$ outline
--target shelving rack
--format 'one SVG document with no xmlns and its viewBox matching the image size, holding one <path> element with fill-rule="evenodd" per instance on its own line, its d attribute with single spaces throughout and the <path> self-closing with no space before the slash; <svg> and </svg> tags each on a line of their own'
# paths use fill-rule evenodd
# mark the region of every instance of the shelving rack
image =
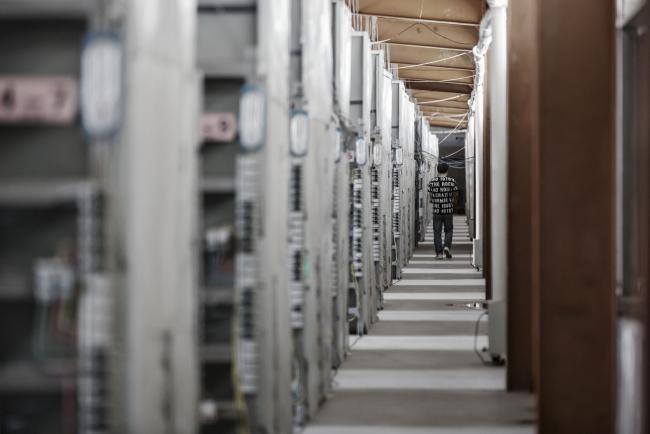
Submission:
<svg viewBox="0 0 650 434">
<path fill-rule="evenodd" d="M 237 157 L 240 151 L 240 144 L 236 132 L 229 141 L 227 131 L 223 139 L 204 138 L 200 147 L 200 201 L 200 251 L 196 253 L 201 262 L 199 311 L 200 433 L 238 433 L 244 421 L 243 408 L 237 397 L 237 378 L 233 364 L 236 356 L 234 343 L 236 306 L 236 198 L 237 190 L 236 175 Z M 229 8 L 221 7 L 214 2 L 200 1 L 198 9 L 197 63 L 203 77 L 202 97 L 204 114 L 222 114 L 238 118 L 241 88 L 254 69 L 253 57 L 248 54 L 255 43 L 256 1 L 240 2 Z M 225 37 L 231 44 L 214 44 Z M 236 126 L 228 125 L 223 128 L 230 130 Z"/>
<path fill-rule="evenodd" d="M 107 432 L 109 412 L 107 394 L 110 379 L 106 341 L 98 343 L 97 336 L 89 333 L 99 323 L 106 328 L 106 286 L 104 248 L 104 207 L 102 183 L 94 169 L 92 145 L 84 136 L 78 115 L 69 123 L 53 125 L 39 119 L 0 124 L 0 280 L 0 328 L 11 333 L 2 333 L 0 365 L 0 432 L 35 433 Z M 32 78 L 63 77 L 79 82 L 82 39 L 90 24 L 89 8 L 85 1 L 71 1 L 48 4 L 28 0 L 23 2 L 0 2 L 0 78 Z M 12 104 L 11 90 L 7 90 L 0 98 L 3 104 Z"/>
</svg>

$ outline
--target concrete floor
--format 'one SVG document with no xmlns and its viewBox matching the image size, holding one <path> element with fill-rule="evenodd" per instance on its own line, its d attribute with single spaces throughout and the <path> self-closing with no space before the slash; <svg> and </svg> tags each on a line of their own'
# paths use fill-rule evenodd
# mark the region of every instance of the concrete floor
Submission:
<svg viewBox="0 0 650 434">
<path fill-rule="evenodd" d="M 481 311 L 476 309 L 471 304 L 484 300 L 484 282 L 479 274 L 469 263 L 470 244 L 463 216 L 455 218 L 455 239 L 453 260 L 438 261 L 433 258 L 432 235 L 429 228 L 426 243 L 420 245 L 403 274 L 403 278 L 385 292 L 385 308 L 379 315 L 379 320 L 365 337 L 351 336 L 351 351 L 334 379 L 334 393 L 305 430 L 305 434 L 529 434 L 536 432 L 533 425 L 533 400 L 530 395 L 505 393 L 505 368 L 484 365 L 474 352 L 475 342 L 479 349 L 487 345 L 487 323 L 484 315 L 478 323 L 478 338 L 474 335 Z"/>
</svg>

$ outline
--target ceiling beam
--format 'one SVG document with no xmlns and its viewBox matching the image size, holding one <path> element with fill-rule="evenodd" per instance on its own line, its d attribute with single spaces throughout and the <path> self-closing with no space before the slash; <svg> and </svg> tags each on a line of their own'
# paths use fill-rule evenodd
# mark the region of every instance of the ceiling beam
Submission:
<svg viewBox="0 0 650 434">
<path fill-rule="evenodd" d="M 377 19 L 377 39 L 381 41 L 400 43 L 430 45 L 452 48 L 471 49 L 479 42 L 479 33 L 478 28 L 440 25 L 434 25 L 423 23 L 414 23 L 383 19 Z"/>
<path fill-rule="evenodd" d="M 400 77 L 400 78 L 405 84 L 412 83 L 446 83 L 463 85 L 473 87 L 473 83 L 466 79 L 438 79 L 431 77 L 414 78 L 410 78 Z"/>
<path fill-rule="evenodd" d="M 442 113 L 452 115 L 464 114 L 468 112 L 468 108 L 454 108 L 442 107 L 427 105 L 420 105 L 419 108 L 421 112 L 428 115 L 432 113 Z"/>
<path fill-rule="evenodd" d="M 460 129 L 464 129 L 468 126 L 464 123 L 459 124 L 456 122 L 441 121 L 437 121 L 429 120 L 429 125 L 435 127 L 443 127 L 452 129 L 456 128 Z"/>
<path fill-rule="evenodd" d="M 405 66 L 411 66 L 412 68 L 407 69 L 417 69 L 421 68 L 445 70 L 462 71 L 474 73 L 476 68 L 456 67 L 449 66 L 431 65 L 422 65 L 414 63 L 398 62 L 391 62 L 394 64 L 398 65 L 398 68 Z"/>
<path fill-rule="evenodd" d="M 386 15 L 370 14 L 361 12 L 356 15 L 365 16 L 376 17 L 386 19 L 400 20 L 413 22 L 417 22 L 437 24 L 452 25 L 472 27 L 480 27 L 480 23 L 466 22 L 445 20 L 429 19 L 413 17 L 407 17 L 390 15 Z"/>
<path fill-rule="evenodd" d="M 388 45 L 391 63 L 412 63 L 416 65 L 439 65 L 475 69 L 473 52 L 469 51 L 441 50 L 424 46 L 396 45 Z M 402 69 L 411 69 L 417 66 L 411 66 L 409 67 L 402 67 Z"/>
<path fill-rule="evenodd" d="M 435 91 L 425 90 L 411 89 L 413 97 L 423 100 L 438 100 L 448 98 L 452 101 L 467 102 L 470 97 L 466 94 L 462 92 Z"/>
<path fill-rule="evenodd" d="M 446 104 L 450 102 L 449 100 L 447 103 L 429 104 L 423 105 L 419 105 L 420 108 L 426 107 L 431 108 L 440 108 L 457 109 L 465 111 L 469 110 L 469 108 L 466 102 L 459 103 L 453 104 Z"/>
<path fill-rule="evenodd" d="M 447 51 L 466 52 L 471 52 L 473 49 L 461 48 L 455 48 L 446 46 L 442 46 L 422 44 L 405 43 L 397 42 L 392 42 L 390 41 L 385 43 L 394 46 L 403 46 L 408 47 L 423 48 L 443 50 Z"/>
<path fill-rule="evenodd" d="M 406 82 L 409 89 L 416 90 L 434 91 L 447 92 L 461 94 L 471 94 L 472 90 L 472 86 L 465 84 L 461 84 L 450 82 Z"/>
</svg>

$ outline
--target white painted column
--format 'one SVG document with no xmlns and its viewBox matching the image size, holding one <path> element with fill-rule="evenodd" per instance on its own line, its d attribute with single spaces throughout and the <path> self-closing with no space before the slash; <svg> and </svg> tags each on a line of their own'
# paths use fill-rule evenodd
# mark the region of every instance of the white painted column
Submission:
<svg viewBox="0 0 650 434">
<path fill-rule="evenodd" d="M 119 143 L 115 145 L 114 188 L 109 197 L 115 237 L 114 259 L 119 313 L 116 382 L 118 396 L 115 400 L 116 432 L 193 434 L 197 432 L 198 382 L 196 307 L 197 281 L 197 210 L 199 82 L 195 64 L 196 0 L 129 0 L 124 2 L 125 83 L 124 121 Z"/>
<path fill-rule="evenodd" d="M 466 191 L 465 200 L 465 208 L 466 216 L 470 225 L 473 218 L 473 189 L 472 168 L 469 162 L 473 154 L 474 147 L 472 141 L 472 126 L 473 120 L 472 116 L 468 116 L 467 122 L 467 126 L 464 143 L 465 173 L 465 187 Z"/>
<path fill-rule="evenodd" d="M 507 214 L 507 17 L 506 0 L 489 0 L 489 4 L 492 11 L 492 31 L 493 37 L 489 66 L 491 121 L 491 218 L 492 280 L 492 292 L 494 300 L 501 300 L 506 298 Z"/>
<path fill-rule="evenodd" d="M 490 308 L 490 349 L 492 354 L 505 354 L 506 326 L 506 313 L 505 304 L 507 292 L 507 201 L 507 90 L 507 0 L 488 0 L 492 16 L 492 41 L 488 73 L 490 82 L 491 138 L 491 263 L 492 299 L 496 305 L 494 309 Z"/>
<path fill-rule="evenodd" d="M 475 137 L 476 149 L 475 154 L 475 166 L 476 182 L 475 186 L 476 192 L 476 239 L 482 240 L 483 236 L 482 218 L 484 210 L 483 186 L 484 182 L 484 145 L 483 141 L 484 133 L 484 96 L 483 87 L 481 84 L 476 93 Z"/>
<path fill-rule="evenodd" d="M 475 196 L 475 236 L 473 248 L 473 257 L 472 264 L 476 267 L 483 268 L 483 252 L 482 247 L 483 231 L 484 199 L 483 195 L 484 175 L 484 162 L 483 158 L 484 152 L 484 99 L 483 84 L 479 82 L 475 92 L 474 138 L 475 146 L 474 170 L 475 182 L 474 180 Z M 480 63 L 484 63 L 484 59 L 480 59 Z"/>
</svg>

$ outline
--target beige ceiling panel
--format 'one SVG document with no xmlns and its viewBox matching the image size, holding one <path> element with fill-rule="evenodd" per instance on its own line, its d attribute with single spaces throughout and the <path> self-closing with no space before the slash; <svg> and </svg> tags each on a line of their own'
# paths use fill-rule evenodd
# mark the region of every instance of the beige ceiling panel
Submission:
<svg viewBox="0 0 650 434">
<path fill-rule="evenodd" d="M 403 17 L 430 20 L 450 21 L 464 23 L 472 23 L 476 24 L 480 22 L 482 15 L 482 0 L 358 0 L 359 12 L 367 14 L 397 17 Z"/>
<path fill-rule="evenodd" d="M 468 112 L 468 108 L 457 108 L 443 107 L 439 107 L 432 105 L 421 105 L 419 107 L 423 114 L 430 115 L 436 113 L 448 115 L 455 115 L 464 114 Z"/>
<path fill-rule="evenodd" d="M 438 100 L 447 99 L 450 101 L 463 102 L 467 108 L 466 102 L 469 100 L 469 95 L 465 94 L 457 94 L 448 92 L 430 91 L 413 90 L 411 94 L 416 99 L 424 101 L 427 100 Z"/>
<path fill-rule="evenodd" d="M 423 64 L 441 66 L 446 66 L 473 69 L 474 65 L 473 56 L 471 52 L 410 46 L 398 45 L 389 45 L 390 63 Z M 409 69 L 414 69 L 401 67 L 400 70 Z"/>
<path fill-rule="evenodd" d="M 421 108 L 427 106 L 425 107 L 447 108 L 453 108 L 460 109 L 466 112 L 469 108 L 466 102 L 445 101 L 447 102 L 438 103 L 434 104 L 423 104 L 419 106 Z"/>
<path fill-rule="evenodd" d="M 415 65 L 411 63 L 405 63 L 391 62 L 399 66 L 397 67 L 409 66 L 409 68 L 403 68 L 401 69 L 416 70 L 423 70 L 421 71 L 430 70 L 440 70 L 461 71 L 467 74 L 474 74 L 474 67 L 469 68 L 455 67 L 436 65 L 437 64 L 429 65 Z"/>
<path fill-rule="evenodd" d="M 435 24 L 423 22 L 413 22 L 396 19 L 379 18 L 377 22 L 378 39 L 385 42 L 416 45 L 434 46 L 450 48 L 467 49 L 471 49 L 478 43 L 478 28 L 472 27 L 441 24 Z"/>
<path fill-rule="evenodd" d="M 430 126 L 439 127 L 456 128 L 463 129 L 467 127 L 467 124 L 464 122 L 459 124 L 457 121 L 447 121 L 443 120 L 429 119 L 429 122 Z"/>
<path fill-rule="evenodd" d="M 414 69 L 403 69 L 399 70 L 399 77 L 406 81 L 413 80 L 415 81 L 428 80 L 452 83 L 473 85 L 474 81 L 474 76 L 472 71 L 466 71 L 426 69 L 421 68 L 417 69 L 413 68 Z"/>
</svg>

